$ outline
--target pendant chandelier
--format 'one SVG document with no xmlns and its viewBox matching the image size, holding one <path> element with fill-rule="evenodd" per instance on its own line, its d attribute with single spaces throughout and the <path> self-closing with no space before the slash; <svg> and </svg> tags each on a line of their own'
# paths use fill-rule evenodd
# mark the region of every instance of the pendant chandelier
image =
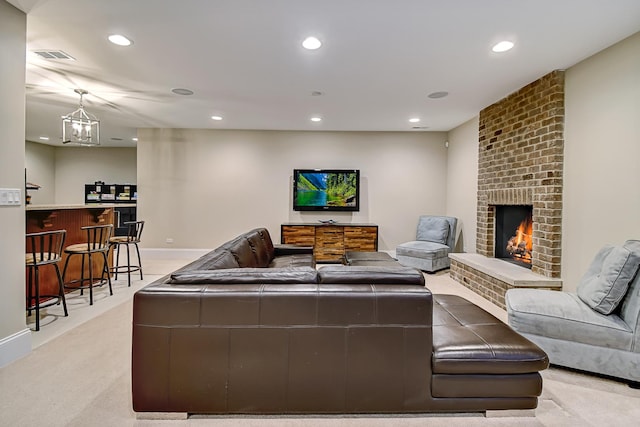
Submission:
<svg viewBox="0 0 640 427">
<path fill-rule="evenodd" d="M 75 89 L 75 92 L 80 95 L 80 99 L 79 108 L 73 112 L 67 115 L 62 117 L 63 132 L 62 137 L 62 144 L 68 144 L 86 146 L 96 146 L 100 145 L 99 134 L 99 128 L 100 122 L 94 115 L 86 112 L 83 106 L 83 96 L 89 93 L 85 90 L 81 89 Z"/>
</svg>

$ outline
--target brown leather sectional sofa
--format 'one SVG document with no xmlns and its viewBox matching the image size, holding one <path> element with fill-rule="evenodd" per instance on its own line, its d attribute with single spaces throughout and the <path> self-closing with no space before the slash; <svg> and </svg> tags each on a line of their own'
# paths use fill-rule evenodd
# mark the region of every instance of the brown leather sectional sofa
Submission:
<svg viewBox="0 0 640 427">
<path fill-rule="evenodd" d="M 132 378 L 134 411 L 141 412 L 172 412 L 214 414 L 343 414 L 376 413 L 472 412 L 491 410 L 535 408 L 543 384 L 538 372 L 548 366 L 547 354 L 494 317 L 464 299 L 450 295 L 433 295 L 424 285 L 424 275 L 414 269 L 386 264 L 381 266 L 324 266 L 316 271 L 310 250 L 274 246 L 265 228 L 245 233 L 187 266 L 137 292 L 134 298 Z"/>
</svg>

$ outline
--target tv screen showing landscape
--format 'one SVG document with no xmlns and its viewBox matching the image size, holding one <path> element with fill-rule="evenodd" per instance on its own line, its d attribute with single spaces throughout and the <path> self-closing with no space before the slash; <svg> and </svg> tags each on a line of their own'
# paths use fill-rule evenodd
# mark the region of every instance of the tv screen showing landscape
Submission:
<svg viewBox="0 0 640 427">
<path fill-rule="evenodd" d="M 294 174 L 293 208 L 298 211 L 312 210 L 333 211 L 359 211 L 359 170 L 325 169 L 295 169 Z"/>
</svg>

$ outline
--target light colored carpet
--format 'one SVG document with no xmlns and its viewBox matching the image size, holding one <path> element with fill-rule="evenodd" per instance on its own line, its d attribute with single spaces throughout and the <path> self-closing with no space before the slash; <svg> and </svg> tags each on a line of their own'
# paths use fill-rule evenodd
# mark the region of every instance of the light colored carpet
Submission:
<svg viewBox="0 0 640 427">
<path fill-rule="evenodd" d="M 43 324 L 41 332 L 34 333 L 34 349 L 31 354 L 0 370 L 0 426 L 168 426 L 271 427 L 308 426 L 329 427 L 498 426 L 636 426 L 640 424 L 640 390 L 629 389 L 626 384 L 553 367 L 543 372 L 544 390 L 534 417 L 516 417 L 486 418 L 480 414 L 401 416 L 319 417 L 220 417 L 194 416 L 182 421 L 137 420 L 131 408 L 130 374 L 131 296 L 135 290 L 187 262 L 183 260 L 144 260 L 145 281 L 136 280 L 133 288 L 127 288 L 125 280 L 116 281 L 112 297 L 104 287 L 91 308 L 78 297 L 70 303 L 70 316 L 66 318 L 52 315 L 53 320 Z M 504 320 L 507 316 L 502 310 L 455 282 L 445 273 L 425 276 L 431 292 L 458 294 L 471 300 Z"/>
</svg>

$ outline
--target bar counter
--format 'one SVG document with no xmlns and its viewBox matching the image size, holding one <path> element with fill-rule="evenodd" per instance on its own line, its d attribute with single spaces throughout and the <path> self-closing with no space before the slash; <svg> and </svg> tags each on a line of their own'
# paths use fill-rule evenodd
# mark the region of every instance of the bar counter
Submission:
<svg viewBox="0 0 640 427">
<path fill-rule="evenodd" d="M 86 242 L 87 234 L 80 227 L 96 225 L 114 224 L 114 207 L 136 206 L 135 205 L 123 204 L 57 205 L 26 205 L 26 234 L 31 233 L 66 229 L 65 247 L 73 244 Z M 56 294 L 58 287 L 57 279 L 54 267 L 51 265 L 40 267 L 40 282 L 41 294 Z M 70 261 L 65 279 L 67 282 L 81 277 L 82 257 L 74 256 Z M 99 278 L 102 271 L 103 260 L 101 256 L 94 256 L 92 260 L 93 276 Z M 61 274 L 67 257 L 63 252 L 63 257 L 59 264 Z M 85 265 L 85 277 L 89 277 L 89 268 Z M 109 258 L 109 265 L 112 265 L 112 257 L 110 253 Z M 31 249 L 27 247 L 27 252 Z"/>
</svg>

